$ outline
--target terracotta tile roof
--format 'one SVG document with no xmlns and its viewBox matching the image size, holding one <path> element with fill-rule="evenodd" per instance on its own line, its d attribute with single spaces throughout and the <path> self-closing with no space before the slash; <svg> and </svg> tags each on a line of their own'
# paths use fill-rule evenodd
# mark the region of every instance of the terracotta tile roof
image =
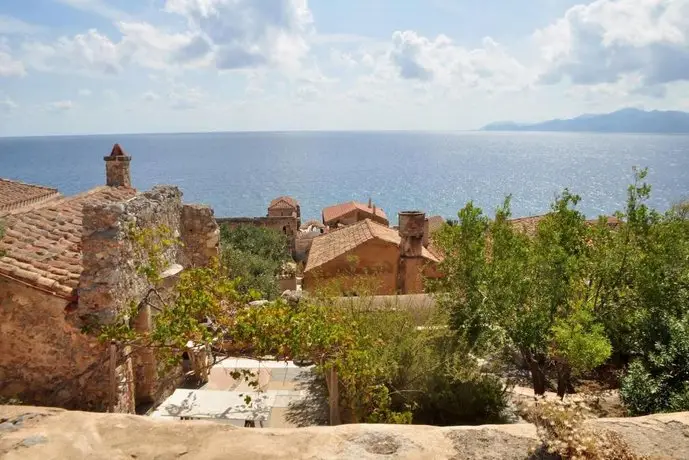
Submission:
<svg viewBox="0 0 689 460">
<path fill-rule="evenodd" d="M 0 214 L 7 212 L 14 211 L 27 206 L 37 204 L 58 197 L 59 195 L 58 189 L 24 183 L 16 181 L 0 178 Z"/>
<path fill-rule="evenodd" d="M 70 298 L 78 284 L 79 278 L 82 271 L 81 256 L 82 220 L 84 203 L 104 203 L 122 201 L 133 197 L 136 193 L 134 189 L 109 187 L 103 186 L 75 196 L 51 201 L 40 207 L 4 218 L 5 236 L 0 242 L 0 248 L 5 254 L 0 260 L 0 275 L 20 281 L 65 298 Z"/>
<path fill-rule="evenodd" d="M 295 209 L 299 206 L 298 202 L 294 198 L 287 196 L 280 196 L 280 197 L 273 199 L 269 205 L 269 209 L 277 208 L 284 209 Z"/>
<path fill-rule="evenodd" d="M 324 208 L 322 213 L 324 222 L 330 222 L 348 214 L 356 210 L 358 210 L 383 219 L 388 220 L 383 208 L 375 207 L 375 214 L 374 212 L 374 208 L 362 203 L 351 201 L 352 202 L 343 203 Z"/>
<path fill-rule="evenodd" d="M 373 239 L 378 239 L 399 246 L 401 239 L 397 231 L 377 223 L 369 219 L 366 219 L 351 225 L 334 232 L 325 234 L 314 239 L 311 248 L 305 269 L 305 271 L 310 271 L 336 258 Z M 424 247 L 422 254 L 423 257 L 434 262 L 439 262 L 438 258 Z"/>
<path fill-rule="evenodd" d="M 114 144 L 114 145 L 110 155 L 112 157 L 124 157 L 129 156 L 124 151 L 118 143 Z"/>
</svg>

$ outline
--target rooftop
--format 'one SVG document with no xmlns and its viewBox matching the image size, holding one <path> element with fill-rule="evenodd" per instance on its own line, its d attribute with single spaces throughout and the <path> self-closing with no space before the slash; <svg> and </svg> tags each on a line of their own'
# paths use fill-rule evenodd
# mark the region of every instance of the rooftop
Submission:
<svg viewBox="0 0 689 460">
<path fill-rule="evenodd" d="M 277 208 L 282 209 L 296 209 L 299 205 L 296 199 L 288 196 L 280 196 L 280 197 L 273 199 L 269 205 L 269 209 L 273 209 Z"/>
<path fill-rule="evenodd" d="M 370 207 L 365 204 L 353 201 L 345 203 L 343 203 L 331 206 L 323 209 L 323 219 L 325 223 L 337 219 L 354 211 L 358 210 L 383 219 L 387 220 L 387 217 L 383 209 L 378 207 Z"/>
<path fill-rule="evenodd" d="M 15 211 L 30 205 L 34 205 L 58 197 L 59 193 L 57 189 L 5 179 L 0 179 L 0 214 L 7 212 Z"/>
<path fill-rule="evenodd" d="M 345 227 L 340 230 L 317 237 L 313 241 L 306 266 L 304 271 L 310 271 L 336 258 L 373 239 L 378 239 L 399 246 L 401 242 L 401 238 L 396 230 L 377 223 L 369 219 L 365 219 L 352 225 Z M 422 253 L 423 257 L 434 262 L 439 262 L 439 258 L 425 248 Z"/>
<path fill-rule="evenodd" d="M 65 298 L 71 298 L 78 283 L 82 270 L 81 251 L 83 206 L 88 203 L 96 204 L 123 201 L 136 195 L 134 189 L 102 186 L 74 196 L 49 201 L 40 207 L 5 217 L 5 236 L 0 242 L 0 248 L 5 254 L 0 260 L 0 276 L 12 279 Z"/>
</svg>

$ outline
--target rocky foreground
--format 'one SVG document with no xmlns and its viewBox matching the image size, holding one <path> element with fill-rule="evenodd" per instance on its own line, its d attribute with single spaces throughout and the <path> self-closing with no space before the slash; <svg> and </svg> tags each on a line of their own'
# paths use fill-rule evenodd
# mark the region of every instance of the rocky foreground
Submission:
<svg viewBox="0 0 689 460">
<path fill-rule="evenodd" d="M 59 409 L 16 406 L 0 406 L 0 457 L 4 459 L 176 459 L 334 459 L 365 459 L 394 458 L 417 459 L 525 459 L 529 457 L 529 450 L 537 444 L 535 427 L 529 424 L 443 428 L 422 426 L 356 425 L 294 429 L 240 429 L 217 423 L 192 421 L 168 422 L 133 415 L 74 412 Z M 636 452 L 658 458 L 689 459 L 689 412 L 624 419 L 599 419 L 589 422 L 620 434 Z"/>
</svg>

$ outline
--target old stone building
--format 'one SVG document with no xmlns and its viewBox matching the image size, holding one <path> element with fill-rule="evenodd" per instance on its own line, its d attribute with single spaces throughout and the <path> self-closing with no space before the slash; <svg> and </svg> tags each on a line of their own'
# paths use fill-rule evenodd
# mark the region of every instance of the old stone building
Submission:
<svg viewBox="0 0 689 460">
<path fill-rule="evenodd" d="M 301 218 L 300 206 L 297 200 L 288 196 L 281 196 L 272 200 L 268 208 L 268 217 L 295 217 L 300 220 Z"/>
<path fill-rule="evenodd" d="M 336 229 L 340 227 L 353 224 L 368 219 L 385 226 L 389 226 L 389 222 L 383 209 L 378 207 L 369 200 L 368 205 L 352 201 L 331 206 L 323 209 L 322 214 L 323 224 L 331 229 Z"/>
<path fill-rule="evenodd" d="M 290 252 L 294 258 L 296 254 L 296 242 L 301 224 L 301 216 L 299 203 L 296 199 L 286 196 L 281 196 L 271 201 L 266 217 L 227 217 L 217 218 L 217 222 L 221 225 L 225 225 L 231 228 L 235 228 L 241 225 L 248 225 L 269 228 L 280 232 L 287 235 Z"/>
<path fill-rule="evenodd" d="M 368 219 L 352 224 L 334 232 L 328 233 L 314 239 L 308 257 L 304 273 L 303 286 L 305 290 L 317 290 L 335 282 L 346 294 L 373 294 L 382 295 L 423 293 L 423 279 L 437 277 L 436 264 L 440 261 L 439 257 L 424 246 L 425 214 L 417 212 L 400 213 L 400 230 L 397 231 Z M 371 289 L 373 292 L 358 292 L 358 283 L 364 283 L 364 289 Z"/>
<path fill-rule="evenodd" d="M 116 145 L 111 155 L 106 158 L 106 185 L 74 196 L 49 200 L 3 217 L 6 233 L 0 244 L 0 343 L 0 397 L 19 399 L 26 403 L 82 409 L 133 412 L 136 405 L 160 399 L 168 391 L 158 380 L 157 365 L 151 352 L 137 352 L 103 343 L 91 332 L 93 328 L 113 321 L 130 302 L 139 302 L 147 293 L 148 285 L 137 269 L 139 256 L 127 234 L 132 226 L 141 228 L 166 226 L 184 245 L 172 245 L 164 255 L 168 266 L 163 276 L 171 280 L 186 267 L 205 264 L 218 253 L 218 228 L 211 209 L 202 206 L 182 204 L 182 193 L 175 187 L 163 186 L 139 194 L 131 186 L 129 166 L 131 159 Z M 152 314 L 149 307 L 142 307 L 136 318 L 131 318 L 137 328 L 150 328 Z"/>
</svg>

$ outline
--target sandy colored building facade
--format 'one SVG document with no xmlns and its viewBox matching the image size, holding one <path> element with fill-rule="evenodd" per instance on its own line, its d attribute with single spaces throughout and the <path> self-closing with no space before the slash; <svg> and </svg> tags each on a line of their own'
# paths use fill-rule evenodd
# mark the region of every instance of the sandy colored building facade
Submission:
<svg viewBox="0 0 689 460">
<path fill-rule="evenodd" d="M 158 378 L 158 366 L 151 352 L 136 352 L 126 347 L 102 343 L 92 331 L 119 318 L 119 314 L 132 302 L 142 300 L 150 287 L 137 269 L 137 252 L 126 235 L 130 227 L 168 226 L 184 245 L 171 247 L 165 254 L 167 264 L 166 277 L 171 280 L 185 268 L 205 264 L 218 253 L 218 228 L 210 207 L 182 204 L 182 193 L 176 187 L 162 186 L 141 194 L 132 188 L 129 169 L 131 159 L 117 145 L 106 159 L 106 185 L 72 197 L 55 197 L 41 204 L 33 203 L 23 208 L 15 206 L 13 212 L 2 217 L 6 232 L 0 243 L 0 349 L 0 397 L 17 398 L 25 403 L 98 411 L 134 412 L 137 405 L 150 403 L 163 397 L 168 390 Z M 129 319 L 136 328 L 150 328 L 152 315 L 150 306 L 140 306 L 137 317 Z"/>
<path fill-rule="evenodd" d="M 441 260 L 423 244 L 426 225 L 425 214 L 418 212 L 400 213 L 400 226 L 398 231 L 367 219 L 314 239 L 304 272 L 303 289 L 313 291 L 335 285 L 337 289 L 347 294 L 356 295 L 370 294 L 383 295 L 423 293 L 424 289 L 424 279 L 439 277 L 436 267 Z"/>
</svg>

